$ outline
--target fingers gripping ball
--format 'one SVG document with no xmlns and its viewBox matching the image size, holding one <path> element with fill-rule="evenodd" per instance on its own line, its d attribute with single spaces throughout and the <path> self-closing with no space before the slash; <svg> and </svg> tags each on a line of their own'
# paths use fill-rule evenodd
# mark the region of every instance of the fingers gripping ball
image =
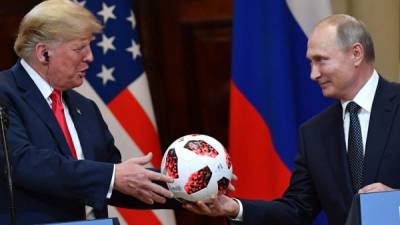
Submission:
<svg viewBox="0 0 400 225">
<path fill-rule="evenodd" d="M 232 165 L 228 154 L 222 144 L 212 137 L 205 135 L 196 135 L 192 134 L 181 137 L 172 143 L 164 154 L 161 167 L 161 172 L 166 175 L 174 179 L 174 182 L 167 184 L 170 191 L 174 193 L 175 198 L 182 201 L 196 201 L 200 200 L 204 201 L 210 198 L 215 194 L 220 193 L 225 193 L 232 177 Z"/>
</svg>

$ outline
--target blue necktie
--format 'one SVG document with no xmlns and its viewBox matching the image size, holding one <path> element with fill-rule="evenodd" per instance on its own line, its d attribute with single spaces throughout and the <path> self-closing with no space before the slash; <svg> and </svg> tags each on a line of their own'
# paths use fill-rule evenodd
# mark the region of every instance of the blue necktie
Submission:
<svg viewBox="0 0 400 225">
<path fill-rule="evenodd" d="M 348 161 L 350 169 L 352 181 L 353 189 L 354 193 L 357 193 L 361 186 L 362 181 L 363 177 L 363 162 L 364 158 L 362 136 L 360 122 L 358 117 L 358 113 L 361 107 L 354 102 L 350 102 L 345 109 L 350 113 L 350 122 L 348 140 Z"/>
</svg>

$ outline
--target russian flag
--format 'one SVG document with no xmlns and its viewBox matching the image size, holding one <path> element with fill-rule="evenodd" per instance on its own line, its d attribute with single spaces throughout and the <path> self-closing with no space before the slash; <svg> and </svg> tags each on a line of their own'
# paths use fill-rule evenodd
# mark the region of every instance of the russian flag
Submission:
<svg viewBox="0 0 400 225">
<path fill-rule="evenodd" d="M 280 197 L 288 186 L 293 166 L 293 162 L 297 149 L 298 129 L 300 124 L 319 112 L 332 102 L 323 97 L 320 88 L 309 79 L 310 69 L 309 63 L 306 58 L 307 36 L 317 22 L 331 13 L 329 0 L 253 0 L 249 1 L 235 0 L 234 5 L 233 73 L 231 87 L 230 125 L 229 132 L 229 148 L 234 167 L 234 173 L 240 178 L 235 184 L 236 190 L 235 195 L 242 198 L 271 200 Z M 321 222 L 317 224 L 326 224 L 326 222 Z"/>
</svg>

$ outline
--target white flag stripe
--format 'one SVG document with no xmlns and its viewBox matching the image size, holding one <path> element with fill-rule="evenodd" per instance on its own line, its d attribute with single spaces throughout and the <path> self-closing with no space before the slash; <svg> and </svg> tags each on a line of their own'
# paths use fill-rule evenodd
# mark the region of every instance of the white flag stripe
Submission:
<svg viewBox="0 0 400 225">
<path fill-rule="evenodd" d="M 171 210 L 153 210 L 153 212 L 158 218 L 162 223 L 164 225 L 176 225 L 176 222 L 174 212 Z"/>
<path fill-rule="evenodd" d="M 140 104 L 148 116 L 153 126 L 156 130 L 157 132 L 157 129 L 154 112 L 153 110 L 151 97 L 148 86 L 149 87 L 146 73 L 144 71 L 135 81 L 130 84 L 127 88 L 137 100 Z"/>
<path fill-rule="evenodd" d="M 287 0 L 288 7 L 306 35 L 308 37 L 316 23 L 322 19 L 332 14 L 332 10 L 330 0 Z"/>
</svg>

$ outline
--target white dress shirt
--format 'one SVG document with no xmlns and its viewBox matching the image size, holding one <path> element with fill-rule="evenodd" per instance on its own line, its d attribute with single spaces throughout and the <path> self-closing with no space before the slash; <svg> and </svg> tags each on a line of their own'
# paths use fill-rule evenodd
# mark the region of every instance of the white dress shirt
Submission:
<svg viewBox="0 0 400 225">
<path fill-rule="evenodd" d="M 343 122 L 344 132 L 345 136 L 346 150 L 348 149 L 348 139 L 350 119 L 350 113 L 346 111 L 346 107 L 348 103 L 352 101 L 358 104 L 361 108 L 358 114 L 359 119 L 361 128 L 363 147 L 363 152 L 365 156 L 365 150 L 368 131 L 369 123 L 371 112 L 373 102 L 379 79 L 379 76 L 375 70 L 374 70 L 373 74 L 364 86 L 360 90 L 352 100 L 344 101 L 341 100 L 343 117 Z"/>
</svg>

